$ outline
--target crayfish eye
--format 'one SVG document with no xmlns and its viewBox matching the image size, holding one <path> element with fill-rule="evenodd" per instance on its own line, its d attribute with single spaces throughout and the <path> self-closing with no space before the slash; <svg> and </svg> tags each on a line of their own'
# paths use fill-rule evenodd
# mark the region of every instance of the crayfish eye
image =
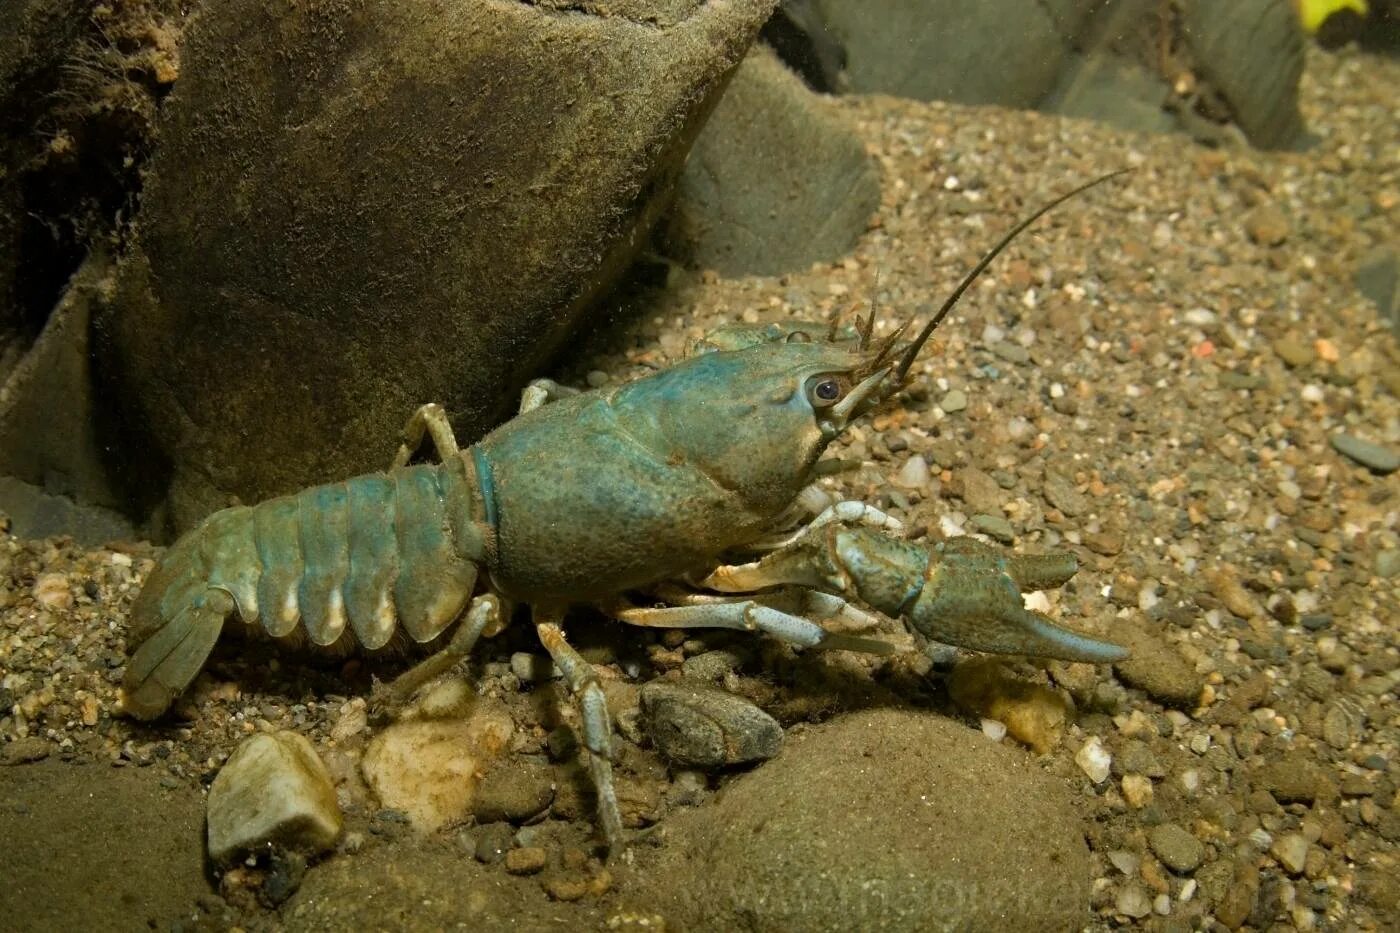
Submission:
<svg viewBox="0 0 1400 933">
<path fill-rule="evenodd" d="M 839 378 L 832 376 L 818 376 L 809 384 L 808 393 L 812 406 L 818 408 L 829 407 L 839 400 L 844 393 L 845 387 Z"/>
</svg>

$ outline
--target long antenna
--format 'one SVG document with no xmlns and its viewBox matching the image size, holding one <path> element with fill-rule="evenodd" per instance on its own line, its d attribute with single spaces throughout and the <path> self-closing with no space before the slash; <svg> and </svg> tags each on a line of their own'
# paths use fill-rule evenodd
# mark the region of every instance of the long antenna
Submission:
<svg viewBox="0 0 1400 933">
<path fill-rule="evenodd" d="M 1133 170 L 1132 168 L 1125 168 L 1101 176 L 1055 198 L 1018 223 L 995 245 L 979 261 L 963 279 L 938 311 L 925 326 L 901 358 L 893 373 L 895 383 L 902 383 L 917 356 L 932 333 L 973 283 L 1006 246 L 1035 221 L 1057 206 L 1089 189 Z"/>
</svg>

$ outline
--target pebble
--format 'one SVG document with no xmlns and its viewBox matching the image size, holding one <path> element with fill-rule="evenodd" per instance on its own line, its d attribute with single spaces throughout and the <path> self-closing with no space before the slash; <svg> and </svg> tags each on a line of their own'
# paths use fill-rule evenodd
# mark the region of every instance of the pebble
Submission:
<svg viewBox="0 0 1400 933">
<path fill-rule="evenodd" d="M 1242 585 L 1233 571 L 1226 567 L 1218 567 L 1206 572 L 1206 579 L 1212 594 L 1235 616 L 1246 620 L 1265 615 L 1264 606 Z"/>
<path fill-rule="evenodd" d="M 1270 852 L 1289 873 L 1296 876 L 1302 873 L 1305 867 L 1310 846 L 1308 841 L 1301 833 L 1291 833 L 1277 837 L 1270 848 Z"/>
<path fill-rule="evenodd" d="M 1291 336 L 1284 336 L 1275 340 L 1273 344 L 1274 351 L 1289 367 L 1296 368 L 1306 367 L 1316 361 L 1317 355 L 1312 345 Z"/>
<path fill-rule="evenodd" d="M 1400 469 L 1400 451 L 1371 442 L 1343 433 L 1337 433 L 1330 437 L 1331 444 L 1338 452 L 1377 473 L 1387 475 Z"/>
<path fill-rule="evenodd" d="M 481 778 L 474 797 L 473 811 L 478 823 L 490 823 L 500 821 L 521 822 L 545 810 L 553 800 L 555 790 L 552 772 L 546 765 L 529 761 L 513 761 L 506 765 L 494 768 Z"/>
<path fill-rule="evenodd" d="M 1098 784 L 1107 780 L 1111 772 L 1112 756 L 1097 736 L 1092 736 L 1084 744 L 1075 755 L 1075 761 L 1084 773 L 1093 783 Z"/>
<path fill-rule="evenodd" d="M 1013 544 L 1015 539 L 1015 530 L 1009 521 L 1002 516 L 978 513 L 972 516 L 971 521 L 973 528 L 977 531 L 1003 544 Z"/>
<path fill-rule="evenodd" d="M 503 860 L 515 843 L 515 829 L 510 823 L 496 822 L 479 827 L 475 835 L 474 856 L 477 861 L 487 864 L 493 864 Z"/>
<path fill-rule="evenodd" d="M 1293 756 L 1285 756 L 1263 766 L 1256 774 L 1257 783 L 1270 793 L 1279 803 L 1312 803 L 1324 787 L 1326 778 L 1316 765 Z"/>
<path fill-rule="evenodd" d="M 968 405 L 968 397 L 962 390 L 954 389 L 945 394 L 939 403 L 940 408 L 947 413 L 952 414 L 965 410 Z"/>
<path fill-rule="evenodd" d="M 498 702 L 478 702 L 467 720 L 431 720 L 394 723 L 370 741 L 360 767 L 365 779 L 383 806 L 404 812 L 414 827 L 428 833 L 470 815 L 480 774 L 507 748 L 514 726 L 509 712 Z"/>
<path fill-rule="evenodd" d="M 1281 209 L 1272 204 L 1263 204 L 1251 210 L 1246 216 L 1244 223 L 1246 232 L 1250 239 L 1258 245 L 1269 247 L 1281 245 L 1289 236 L 1291 227 L 1288 217 Z"/>
<path fill-rule="evenodd" d="M 956 666 L 948 680 L 949 696 L 962 708 L 980 717 L 1002 723 L 1013 737 L 1039 754 L 1047 754 L 1059 744 L 1068 716 L 1067 704 L 1058 693 L 1044 686 L 1026 681 L 1012 675 L 997 661 L 979 659 Z"/>
<path fill-rule="evenodd" d="M 1131 651 L 1130 657 L 1114 664 L 1114 670 L 1125 683 L 1143 690 L 1154 699 L 1166 705 L 1181 708 L 1193 708 L 1199 701 L 1205 682 L 1173 647 L 1157 634 L 1143 628 L 1125 628 L 1114 632 L 1114 637 Z"/>
<path fill-rule="evenodd" d="M 51 751 L 51 743 L 38 736 L 27 736 L 16 739 L 0 748 L 0 765 L 18 765 L 36 762 L 48 757 Z"/>
<path fill-rule="evenodd" d="M 737 671 L 741 665 L 741 659 L 734 651 L 714 650 L 701 653 L 688 658 L 681 664 L 684 677 L 707 681 L 719 681 L 728 675 Z"/>
<path fill-rule="evenodd" d="M 914 455 L 907 459 L 895 477 L 895 482 L 903 488 L 921 490 L 927 487 L 931 478 L 929 466 L 926 460 L 920 455 Z"/>
<path fill-rule="evenodd" d="M 1046 473 L 1042 491 L 1047 502 L 1068 517 L 1076 517 L 1089 509 L 1089 501 L 1083 493 L 1079 492 L 1072 480 L 1057 472 L 1051 471 Z"/>
<path fill-rule="evenodd" d="M 1141 809 L 1153 801 L 1154 795 L 1154 789 L 1151 779 L 1141 774 L 1132 773 L 1124 775 L 1121 781 L 1122 792 L 1125 799 L 1132 808 Z"/>
<path fill-rule="evenodd" d="M 644 728 L 659 752 L 673 763 L 685 767 L 709 769 L 768 759 L 777 754 L 783 743 L 783 730 L 776 720 L 748 700 L 714 688 L 651 681 L 641 689 L 641 704 Z"/>
<path fill-rule="evenodd" d="M 1117 913 L 1132 919 L 1137 919 L 1147 916 L 1152 910 L 1152 904 L 1150 896 L 1141 884 L 1134 882 L 1129 882 L 1120 889 L 1115 900 L 1115 909 Z"/>
<path fill-rule="evenodd" d="M 44 573 L 37 577 L 32 588 L 32 595 L 36 602 L 45 608 L 59 610 L 72 608 L 73 600 L 66 573 Z"/>
<path fill-rule="evenodd" d="M 510 849 L 505 856 L 505 867 L 509 873 L 519 875 L 531 875 L 540 872 L 547 863 L 547 854 L 544 848 L 535 846 Z"/>
<path fill-rule="evenodd" d="M 1205 846 L 1195 837 L 1175 823 L 1164 823 L 1153 827 L 1149 832 L 1148 840 L 1153 853 L 1169 868 L 1175 872 L 1182 874 L 1193 872 L 1202 862 L 1206 853 Z"/>
<path fill-rule="evenodd" d="M 332 848 L 342 828 L 342 818 L 329 772 L 309 741 L 298 733 L 284 731 L 254 735 L 242 743 L 229 758 L 210 786 L 207 805 L 207 839 L 211 859 L 218 864 L 228 864 L 242 854 L 269 843 L 307 854 L 316 854 Z"/>
</svg>

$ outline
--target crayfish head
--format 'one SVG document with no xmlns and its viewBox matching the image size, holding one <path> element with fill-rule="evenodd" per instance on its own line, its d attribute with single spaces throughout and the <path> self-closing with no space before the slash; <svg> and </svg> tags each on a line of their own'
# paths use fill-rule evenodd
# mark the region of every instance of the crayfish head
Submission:
<svg viewBox="0 0 1400 933">
<path fill-rule="evenodd" d="M 613 408 L 624 413 L 634 436 L 652 435 L 658 448 L 668 450 L 674 460 L 696 466 L 720 486 L 735 493 L 755 513 L 770 515 L 783 511 L 814 477 L 813 468 L 829 444 L 851 423 L 887 396 L 889 365 L 872 366 L 873 355 L 844 344 L 782 339 L 757 342 L 741 349 L 708 351 L 624 389 L 614 397 Z"/>
</svg>

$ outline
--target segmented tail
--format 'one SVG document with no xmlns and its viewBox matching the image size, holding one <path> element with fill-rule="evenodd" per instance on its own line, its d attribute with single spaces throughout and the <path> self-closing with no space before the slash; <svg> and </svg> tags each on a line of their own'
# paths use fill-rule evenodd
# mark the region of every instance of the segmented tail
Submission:
<svg viewBox="0 0 1400 933">
<path fill-rule="evenodd" d="M 235 605 L 228 591 L 208 586 L 206 571 L 199 558 L 205 527 L 186 536 L 169 550 L 143 587 L 132 609 L 129 642 L 137 648 L 131 653 L 124 676 L 121 701 L 123 711 L 138 719 L 151 720 L 166 712 L 202 669 Z"/>
</svg>

